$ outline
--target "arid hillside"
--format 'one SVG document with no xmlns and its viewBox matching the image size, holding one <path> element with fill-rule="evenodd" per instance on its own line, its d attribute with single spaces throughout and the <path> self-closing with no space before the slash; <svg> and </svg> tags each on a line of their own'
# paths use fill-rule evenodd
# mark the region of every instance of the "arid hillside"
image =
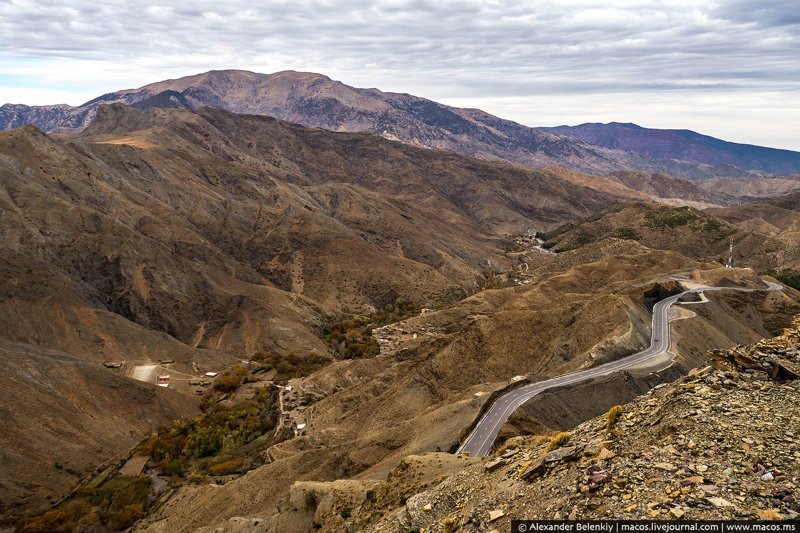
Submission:
<svg viewBox="0 0 800 533">
<path fill-rule="evenodd" d="M 704 181 L 693 181 L 675 178 L 666 174 L 658 173 L 646 173 L 630 171 L 621 171 L 603 175 L 604 179 L 618 183 L 633 190 L 638 191 L 661 203 L 676 205 L 687 205 L 700 208 L 711 206 L 724 206 L 739 203 L 739 199 L 728 194 L 714 191 L 704 186 Z"/>
<path fill-rule="evenodd" d="M 480 224 L 482 229 L 497 234 L 529 221 L 541 224 L 551 223 L 596 209 L 612 198 L 587 187 L 576 187 L 562 179 L 554 172 L 529 170 L 518 166 L 461 157 L 449 152 L 412 148 L 400 143 L 387 141 L 370 134 L 344 134 L 302 127 L 266 117 L 236 114 L 209 108 L 192 111 L 135 110 L 119 105 L 103 107 L 100 116 L 81 136 L 96 143 L 135 144 L 134 138 L 153 144 L 174 145 L 180 151 L 202 163 L 204 158 L 218 158 L 238 164 L 248 169 L 260 170 L 292 185 L 311 186 L 333 182 L 357 185 L 373 192 L 391 195 L 399 200 L 417 202 L 412 206 L 421 210 L 445 208 Z M 448 222 L 460 222 L 456 217 Z"/>
<path fill-rule="evenodd" d="M 615 201 L 658 197 L 667 204 L 686 184 L 631 174 L 606 179 L 561 169 L 538 170 L 400 143 L 367 133 L 340 133 L 206 107 L 195 109 L 135 108 L 115 104 L 98 107 L 94 121 L 78 135 L 49 136 L 29 126 L 0 134 L 0 344 L 10 423 L 2 475 L 11 480 L 26 470 L 28 482 L 3 484 L 4 518 L 42 509 L 80 481 L 85 484 L 75 495 L 90 511 L 79 519 L 127 514 L 128 523 L 145 513 L 142 508 L 93 510 L 122 477 L 113 461 L 98 477 L 86 476 L 107 459 L 122 458 L 135 444 L 140 466 L 171 480 L 142 496 L 149 513 L 137 527 L 164 532 L 204 526 L 238 515 L 268 515 L 291 506 L 295 482 L 373 483 L 383 480 L 405 455 L 453 449 L 492 393 L 525 375 L 535 380 L 608 361 L 642 349 L 649 337 L 649 310 L 656 298 L 678 290 L 678 280 L 756 284 L 754 272 L 724 269 L 713 261 L 735 226 L 693 209 Z M 260 428 L 241 442 L 238 459 L 225 461 L 232 445 L 221 435 L 212 447 L 199 444 L 186 463 L 172 464 L 190 445 L 163 453 L 142 438 L 171 419 L 195 416 L 199 405 L 235 419 L 235 398 L 259 399 L 242 417 Z M 727 305 L 701 334 L 693 330 L 681 347 L 696 362 L 703 337 L 724 343 L 774 331 L 798 305 L 794 293 L 781 305 Z M 361 323 L 390 309 L 419 316 L 362 332 Z M 227 369 L 255 379 L 226 385 L 227 373 L 212 388 L 203 376 Z M 555 227 L 556 255 L 538 246 L 533 231 Z M 738 338 L 722 317 L 735 315 L 743 326 Z M 56 446 L 68 418 L 70 446 Z M 617 230 L 634 220 L 641 235 Z M 184 421 L 165 434 L 189 432 Z M 789 199 L 769 209 L 793 210 Z M 126 488 L 136 489 L 139 478 L 128 476 Z M 725 203 L 706 194 L 699 202 Z M 259 378 L 246 370 L 261 364 Z M 598 231 L 581 238 L 584 226 Z"/>
<path fill-rule="evenodd" d="M 713 178 L 697 181 L 696 185 L 716 195 L 721 195 L 738 198 L 742 202 L 762 201 L 769 198 L 782 196 L 792 192 L 800 190 L 800 173 L 791 175 L 748 177 L 739 179 L 733 178 Z"/>
<path fill-rule="evenodd" d="M 733 263 L 738 266 L 751 267 L 760 272 L 778 269 L 795 268 L 800 258 L 796 237 L 797 212 L 790 207 L 778 207 L 792 205 L 791 196 L 775 198 L 773 203 L 760 203 L 724 208 L 695 209 L 685 206 L 661 206 L 643 202 L 624 202 L 614 206 L 577 224 L 569 224 L 553 230 L 545 235 L 547 246 L 555 251 L 577 248 L 596 241 L 612 237 L 634 240 L 649 247 L 674 250 L 699 260 L 714 261 L 724 264 L 728 263 L 730 243 L 733 242 Z"/>
<path fill-rule="evenodd" d="M 800 244 L 800 193 L 795 192 L 754 203 L 722 209 L 709 209 L 708 212 L 742 229 L 760 233 L 785 244 L 784 252 L 788 262 L 792 257 L 791 250 Z"/>
</svg>

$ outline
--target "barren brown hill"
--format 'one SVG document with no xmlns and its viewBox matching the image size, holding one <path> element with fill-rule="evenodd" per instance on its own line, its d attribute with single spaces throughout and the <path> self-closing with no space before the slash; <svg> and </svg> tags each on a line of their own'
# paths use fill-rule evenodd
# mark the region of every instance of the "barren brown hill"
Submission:
<svg viewBox="0 0 800 533">
<path fill-rule="evenodd" d="M 678 207 L 660 206 L 650 203 L 625 202 L 614 206 L 577 224 L 569 224 L 553 230 L 546 235 L 548 246 L 555 250 L 562 250 L 576 248 L 598 240 L 614 237 L 634 240 L 653 248 L 675 250 L 695 259 L 727 263 L 730 243 L 733 242 L 733 259 L 735 265 L 751 267 L 761 272 L 795 266 L 800 258 L 800 252 L 794 244 L 796 212 L 770 204 L 755 204 L 726 208 L 710 208 L 703 211 L 685 206 Z"/>
<path fill-rule="evenodd" d="M 792 174 L 794 175 L 750 177 L 741 179 L 731 178 L 711 178 L 696 182 L 696 185 L 716 195 L 723 195 L 738 198 L 742 201 L 758 201 L 787 194 L 800 189 L 800 174 Z"/>
<path fill-rule="evenodd" d="M 800 245 L 800 193 L 792 193 L 755 203 L 721 209 L 709 209 L 708 212 L 726 221 L 746 230 L 750 230 L 782 241 L 790 247 Z"/>
<path fill-rule="evenodd" d="M 670 203 L 678 205 L 689 205 L 699 208 L 720 205 L 730 205 L 738 203 L 738 199 L 726 194 L 714 192 L 701 185 L 704 181 L 691 181 L 680 179 L 661 173 L 646 173 L 631 171 L 622 171 L 607 174 L 603 176 L 607 180 L 617 182 L 633 190 L 639 191 L 662 203 Z"/>
<path fill-rule="evenodd" d="M 585 187 L 575 187 L 549 171 L 534 171 L 513 165 L 467 158 L 448 152 L 413 148 L 401 143 L 387 141 L 370 134 L 344 134 L 306 128 L 266 117 L 236 114 L 204 107 L 194 111 L 135 110 L 118 105 L 104 107 L 97 121 L 82 136 L 97 142 L 125 143 L 127 136 L 168 140 L 201 161 L 203 157 L 217 157 L 240 164 L 247 168 L 273 173 L 277 178 L 295 185 L 319 185 L 330 182 L 355 184 L 371 191 L 392 195 L 400 200 L 413 201 L 419 210 L 443 207 L 480 224 L 484 230 L 498 234 L 530 221 L 546 224 L 594 210 L 612 197 Z"/>
</svg>

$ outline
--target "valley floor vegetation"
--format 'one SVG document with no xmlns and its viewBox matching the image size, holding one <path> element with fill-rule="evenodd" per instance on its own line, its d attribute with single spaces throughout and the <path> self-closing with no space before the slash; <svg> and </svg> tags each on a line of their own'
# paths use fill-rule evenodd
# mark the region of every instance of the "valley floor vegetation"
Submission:
<svg viewBox="0 0 800 533">
<path fill-rule="evenodd" d="M 322 333 L 324 340 L 328 343 L 337 359 L 355 359 L 371 357 L 379 354 L 380 350 L 377 340 L 373 336 L 373 329 L 410 318 L 420 313 L 420 307 L 411 302 L 399 298 L 392 304 L 387 305 L 384 309 L 365 317 L 354 316 L 347 319 L 329 322 L 324 328 Z"/>
<path fill-rule="evenodd" d="M 278 435 L 274 432 L 279 417 L 276 387 L 258 388 L 251 398 L 229 405 L 219 399 L 240 376 L 241 372 L 232 370 L 220 376 L 223 387 L 217 387 L 212 399 L 204 400 L 202 413 L 188 422 L 175 420 L 171 426 L 154 433 L 134 450 L 133 456 L 147 456 L 147 474 L 131 477 L 120 475 L 116 464 L 77 489 L 65 503 L 38 516 L 26 515 L 18 525 L 18 530 L 26 533 L 60 531 L 88 531 L 101 526 L 105 529 L 118 530 L 125 529 L 144 516 L 157 500 L 158 493 L 167 487 L 174 487 L 184 483 L 208 483 L 214 477 L 243 473 L 266 462 L 264 455 L 260 453 L 268 447 L 291 436 L 291 428 L 285 428 Z"/>
<path fill-rule="evenodd" d="M 278 397 L 279 389 L 269 382 L 259 381 L 259 374 L 275 370 L 274 380 L 278 382 L 309 374 L 330 363 L 331 358 L 314 354 L 303 356 L 258 352 L 252 355 L 249 366 L 237 365 L 228 369 L 213 381 L 210 393 L 202 401 L 200 415 L 188 421 L 176 420 L 171 425 L 152 434 L 135 448 L 131 456 L 147 456 L 146 473 L 133 477 L 120 475 L 118 463 L 111 466 L 76 490 L 64 503 L 39 515 L 27 514 L 18 522 L 18 530 L 25 533 L 109 530 L 124 530 L 148 513 L 158 500 L 158 495 L 166 488 L 188 483 L 208 483 L 214 478 L 242 474 L 267 462 L 266 449 L 293 436 L 291 426 L 277 427 L 280 414 Z M 254 389 L 249 398 L 233 401 L 228 398 L 230 394 L 249 383 L 265 385 Z"/>
</svg>

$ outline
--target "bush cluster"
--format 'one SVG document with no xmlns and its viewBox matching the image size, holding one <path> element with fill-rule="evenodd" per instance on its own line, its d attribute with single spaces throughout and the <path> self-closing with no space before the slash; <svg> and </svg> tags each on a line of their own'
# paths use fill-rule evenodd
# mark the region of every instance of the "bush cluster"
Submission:
<svg viewBox="0 0 800 533">
<path fill-rule="evenodd" d="M 668 207 L 664 206 L 645 213 L 645 218 L 651 227 L 662 229 L 674 228 L 688 225 L 689 223 L 699 219 L 701 217 L 690 210 L 688 206 L 676 207 Z"/>
<path fill-rule="evenodd" d="M 206 472 L 213 474 L 208 467 L 208 463 L 200 460 L 209 457 L 215 457 L 223 453 L 231 457 L 236 457 L 238 449 L 273 430 L 277 422 L 277 414 L 274 408 L 276 391 L 266 388 L 260 388 L 251 399 L 229 406 L 213 402 L 207 404 L 204 413 L 187 423 L 175 421 L 172 426 L 155 433 L 141 446 L 140 451 L 151 456 L 151 460 L 156 463 L 161 473 L 168 476 L 183 476 L 188 473 Z"/>
<path fill-rule="evenodd" d="M 17 531 L 21 533 L 72 533 L 99 522 L 99 516 L 92 513 L 92 508 L 87 502 L 79 500 L 48 511 L 38 516 L 28 515 L 24 516 L 17 525 Z"/>
<path fill-rule="evenodd" d="M 149 498 L 151 479 L 147 476 L 141 475 L 135 478 L 118 476 L 108 480 L 97 487 L 85 486 L 79 489 L 74 499 L 56 508 L 36 516 L 25 516 L 17 525 L 18 531 L 27 533 L 50 532 L 72 532 L 100 528 L 100 524 L 106 526 L 100 530 L 108 529 L 120 531 L 130 527 L 143 516 L 150 503 Z"/>
<path fill-rule="evenodd" d="M 317 354 L 309 354 L 305 356 L 299 356 L 295 354 L 291 354 L 284 356 L 275 353 L 265 352 L 257 352 L 251 356 L 251 360 L 257 365 L 253 367 L 253 371 L 276 369 L 276 374 L 275 379 L 282 381 L 288 380 L 297 377 L 302 377 L 310 374 L 325 366 L 331 362 L 331 358 Z"/>
<path fill-rule="evenodd" d="M 547 454 L 548 453 L 562 446 L 568 442 L 573 435 L 569 432 L 560 432 L 553 436 L 545 450 Z"/>
<path fill-rule="evenodd" d="M 353 317 L 343 320 L 328 323 L 323 330 L 323 338 L 331 347 L 337 359 L 354 359 L 370 357 L 379 354 L 380 350 L 377 340 L 372 336 L 373 329 L 409 318 L 420 313 L 419 307 L 399 297 L 394 304 L 388 305 L 383 309 L 367 317 Z"/>
<path fill-rule="evenodd" d="M 224 393 L 229 393 L 235 391 L 250 375 L 249 371 L 245 368 L 238 365 L 227 370 L 215 379 L 213 383 L 214 390 Z"/>
<path fill-rule="evenodd" d="M 640 236 L 636 230 L 632 228 L 628 227 L 620 227 L 615 230 L 612 234 L 612 236 L 621 239 L 632 240 L 636 240 L 640 239 Z"/>
</svg>

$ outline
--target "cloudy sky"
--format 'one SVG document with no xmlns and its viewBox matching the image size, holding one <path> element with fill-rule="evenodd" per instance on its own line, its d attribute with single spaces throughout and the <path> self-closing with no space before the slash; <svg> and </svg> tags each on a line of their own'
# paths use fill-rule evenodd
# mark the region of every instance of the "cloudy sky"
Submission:
<svg viewBox="0 0 800 533">
<path fill-rule="evenodd" d="M 668 0 L 458 1 L 382 0 L 360 7 L 352 1 L 248 0 L 159 2 L 130 0 L 0 0 L 0 102 L 35 104 L 60 103 L 79 104 L 103 93 L 213 69 L 236 68 L 267 72 L 290 69 L 319 72 L 354 86 L 411 93 L 453 105 L 475 107 L 530 125 L 574 124 L 592 121 L 631 121 L 648 127 L 687 128 L 731 140 L 800 150 L 800 0 Z"/>
</svg>

